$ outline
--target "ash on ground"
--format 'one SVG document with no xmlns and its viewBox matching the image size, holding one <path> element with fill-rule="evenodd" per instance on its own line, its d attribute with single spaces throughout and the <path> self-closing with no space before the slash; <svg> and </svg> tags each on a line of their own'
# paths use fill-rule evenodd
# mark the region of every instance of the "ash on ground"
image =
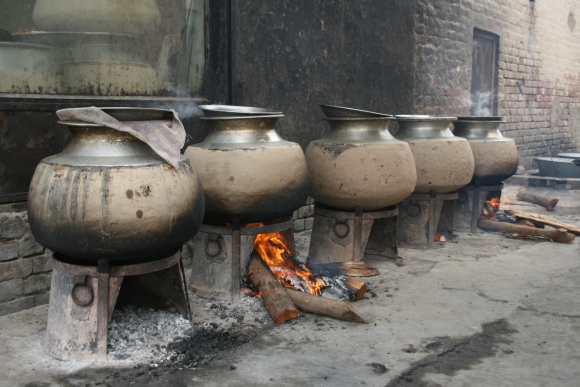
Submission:
<svg viewBox="0 0 580 387">
<path fill-rule="evenodd" d="M 115 309 L 109 327 L 108 354 L 117 360 L 126 360 L 139 363 L 144 367 L 153 368 L 164 367 L 184 369 L 200 367 L 229 355 L 232 350 L 251 341 L 259 331 L 274 325 L 261 299 L 257 297 L 248 297 L 235 301 L 213 301 L 194 296 L 190 298 L 192 309 L 193 321 L 191 322 L 179 314 L 170 312 L 138 309 L 130 306 L 120 310 Z"/>
</svg>

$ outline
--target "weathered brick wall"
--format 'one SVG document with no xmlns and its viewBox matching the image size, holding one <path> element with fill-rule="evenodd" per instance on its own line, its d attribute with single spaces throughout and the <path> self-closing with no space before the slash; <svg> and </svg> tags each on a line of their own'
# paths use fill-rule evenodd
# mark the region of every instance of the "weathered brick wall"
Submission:
<svg viewBox="0 0 580 387">
<path fill-rule="evenodd" d="M 36 242 L 31 233 L 27 218 L 26 203 L 16 203 L 18 204 L 0 205 L 0 316 L 36 306 L 42 304 L 48 303 L 51 275 L 51 253 Z"/>
<path fill-rule="evenodd" d="M 471 65 L 474 27 L 499 35 L 498 80 L 498 114 L 507 117 L 507 123 L 500 128 L 504 135 L 515 139 L 521 158 L 520 164 L 528 168 L 532 167 L 534 157 L 548 154 L 540 133 L 554 154 L 563 151 L 575 151 L 580 143 L 580 79 L 580 25 L 576 26 L 574 12 L 580 12 L 580 5 L 574 0 L 558 0 L 533 2 L 525 0 L 417 0 L 415 19 L 415 33 L 417 43 L 415 49 L 415 83 L 414 92 L 416 113 L 444 115 L 469 115 L 469 99 L 471 87 Z M 531 115 L 516 85 L 517 80 L 521 83 L 532 108 Z"/>
</svg>

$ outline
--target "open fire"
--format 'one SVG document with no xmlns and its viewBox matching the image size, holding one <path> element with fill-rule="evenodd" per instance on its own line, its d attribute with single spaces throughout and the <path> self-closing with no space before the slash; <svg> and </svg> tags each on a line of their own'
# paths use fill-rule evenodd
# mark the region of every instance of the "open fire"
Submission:
<svg viewBox="0 0 580 387">
<path fill-rule="evenodd" d="M 509 211 L 510 207 L 505 204 L 509 201 L 507 196 L 504 194 L 504 200 L 502 205 L 500 197 L 496 197 L 486 201 L 481 213 L 480 218 L 485 219 L 502 222 L 516 223 L 516 217 L 510 214 Z"/>
<path fill-rule="evenodd" d="M 261 257 L 282 285 L 318 296 L 321 294 L 321 290 L 327 286 L 326 282 L 314 274 L 292 254 L 289 245 L 292 241 L 288 240 L 291 235 L 290 233 L 276 232 L 265 234 L 258 234 L 254 243 L 254 249 L 259 253 Z M 248 226 L 261 225 L 263 224 L 251 224 Z"/>
</svg>

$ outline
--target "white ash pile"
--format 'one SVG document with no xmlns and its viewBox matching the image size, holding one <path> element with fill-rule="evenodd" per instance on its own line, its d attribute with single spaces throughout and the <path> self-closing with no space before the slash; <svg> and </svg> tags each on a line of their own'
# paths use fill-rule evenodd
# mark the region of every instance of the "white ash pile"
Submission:
<svg viewBox="0 0 580 387">
<path fill-rule="evenodd" d="M 175 314 L 164 311 L 140 310 L 128 307 L 122 310 L 115 310 L 109 325 L 109 332 L 108 353 L 116 359 L 129 359 L 139 362 L 168 360 L 167 344 L 176 338 L 185 336 L 191 328 L 191 323 L 179 314 Z"/>
<path fill-rule="evenodd" d="M 122 309 L 115 309 L 109 327 L 109 337 L 108 352 L 115 360 L 129 360 L 151 369 L 159 367 L 180 368 L 194 368 L 205 365 L 216 359 L 220 359 L 232 350 L 252 340 L 260 330 L 274 324 L 259 297 L 247 297 L 237 301 L 217 301 L 209 302 L 205 299 L 192 295 L 190 299 L 193 316 L 193 324 L 179 314 L 150 309 L 144 310 L 129 306 Z"/>
</svg>

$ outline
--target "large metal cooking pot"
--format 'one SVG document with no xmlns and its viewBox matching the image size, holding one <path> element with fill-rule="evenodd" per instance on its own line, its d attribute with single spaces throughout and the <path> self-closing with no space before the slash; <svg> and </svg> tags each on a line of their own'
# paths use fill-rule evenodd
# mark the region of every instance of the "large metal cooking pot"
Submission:
<svg viewBox="0 0 580 387">
<path fill-rule="evenodd" d="M 13 42 L 0 42 L 0 92 L 21 93 L 58 93 L 62 88 L 62 83 L 60 61 L 63 53 L 62 49 L 50 46 Z"/>
<path fill-rule="evenodd" d="M 388 124 L 395 119 L 391 116 L 353 109 L 323 106 L 326 114 L 341 115 L 327 118 L 331 130 L 322 138 L 311 142 L 307 149 L 306 154 L 312 185 L 311 196 L 318 202 L 342 210 L 352 211 L 357 206 L 362 206 L 365 211 L 380 209 L 400 202 L 413 192 L 416 182 L 415 166 L 412 153 L 407 143 L 395 139 L 388 131 Z"/>
<path fill-rule="evenodd" d="M 146 144 L 129 134 L 95 124 L 77 121 L 64 121 L 72 133 L 72 140 L 62 153 L 43 159 L 38 166 L 32 180 L 29 192 L 28 213 L 31 229 L 37 241 L 52 250 L 82 260 L 110 259 L 115 260 L 128 260 L 149 257 L 179 246 L 193 237 L 201 225 L 204 209 L 202 189 L 197 176 L 186 157 L 182 156 L 178 170 L 172 167 Z M 122 121 L 164 120 L 170 117 L 171 111 L 156 109 L 104 108 L 105 112 Z"/>
<path fill-rule="evenodd" d="M 453 135 L 466 138 L 469 143 L 474 157 L 475 167 L 472 183 L 479 183 L 483 185 L 495 185 L 515 174 L 519 160 L 518 152 L 514 140 L 503 136 L 498 129 L 500 124 L 504 122 L 503 117 L 459 117 L 453 122 L 454 128 Z"/>
<path fill-rule="evenodd" d="M 134 37 L 129 35 L 85 33 L 86 37 L 71 45 L 67 49 L 69 60 L 63 62 L 63 84 L 70 94 L 95 94 L 118 95 L 134 94 L 147 95 L 157 93 L 165 87 L 164 83 L 168 76 L 168 63 L 170 55 L 174 49 L 181 46 L 181 37 L 177 35 L 167 35 L 163 40 L 156 67 L 151 66 L 145 59 L 141 48 Z"/>
<path fill-rule="evenodd" d="M 394 137 L 408 143 L 414 156 L 417 174 L 417 182 L 414 193 L 428 193 L 435 190 L 438 194 L 451 192 L 468 184 L 472 180 L 474 169 L 474 159 L 469 145 L 466 139 L 454 136 L 449 127 L 456 117 L 443 117 L 420 115 L 397 115 L 396 118 L 399 125 L 399 130 Z"/>
<path fill-rule="evenodd" d="M 106 32 L 139 35 L 156 30 L 160 24 L 161 16 L 155 0 L 37 0 L 34 8 L 33 17 L 36 26 L 41 30 L 50 31 L 95 32 Z"/>
<path fill-rule="evenodd" d="M 293 211 L 303 205 L 308 197 L 310 186 L 307 166 L 303 151 L 298 144 L 283 140 L 276 131 L 275 126 L 282 114 L 266 114 L 254 116 L 202 116 L 213 128 L 203 142 L 188 147 L 185 153 L 200 176 L 204 192 L 206 205 L 206 217 L 226 220 L 239 219 L 243 222 L 258 222 L 291 215 Z"/>
</svg>

